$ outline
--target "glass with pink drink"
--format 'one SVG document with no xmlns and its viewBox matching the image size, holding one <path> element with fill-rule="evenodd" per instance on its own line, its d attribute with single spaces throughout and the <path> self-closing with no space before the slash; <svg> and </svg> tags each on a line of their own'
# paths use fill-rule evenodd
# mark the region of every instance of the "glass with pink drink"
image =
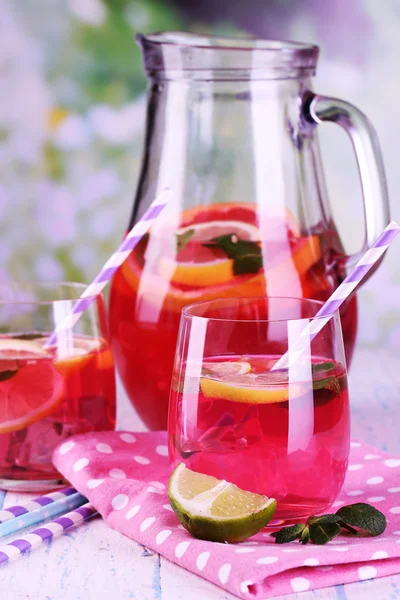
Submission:
<svg viewBox="0 0 400 600">
<path fill-rule="evenodd" d="M 225 299 L 195 304 L 183 309 L 171 390 L 169 417 L 169 452 L 172 465 L 184 462 L 191 469 L 232 482 L 246 490 L 276 498 L 278 502 L 276 517 L 283 519 L 294 519 L 326 511 L 338 496 L 346 474 L 349 450 L 349 411 L 346 367 L 339 313 L 335 314 L 303 352 L 288 368 L 273 368 L 286 352 L 290 354 L 301 332 L 321 306 L 320 302 L 305 299 L 269 297 Z"/>
<path fill-rule="evenodd" d="M 85 288 L 82 284 L 47 284 L 0 286 L 0 488 L 22 491 L 43 491 L 66 484 L 52 463 L 52 452 L 57 445 L 74 434 L 115 429 L 115 381 L 113 356 L 108 336 L 107 317 L 103 298 L 100 294 L 73 328 L 60 331 L 56 343 L 49 344 L 48 340 L 55 327 L 71 312 L 73 305 Z"/>
</svg>

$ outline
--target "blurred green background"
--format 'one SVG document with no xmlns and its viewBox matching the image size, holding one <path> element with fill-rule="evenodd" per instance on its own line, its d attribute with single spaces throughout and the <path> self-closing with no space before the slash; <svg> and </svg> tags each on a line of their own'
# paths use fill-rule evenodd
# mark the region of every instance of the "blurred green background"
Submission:
<svg viewBox="0 0 400 600">
<path fill-rule="evenodd" d="M 316 42 L 323 48 L 315 87 L 320 92 L 346 98 L 366 112 L 376 126 L 384 152 L 394 218 L 400 219 L 400 206 L 396 199 L 400 191 L 397 132 L 399 128 L 398 99 L 400 88 L 398 61 L 400 54 L 400 4 L 397 0 L 373 1 L 315 0 L 213 1 L 171 0 L 2 0 L 0 6 L 0 281 L 35 279 L 89 281 L 116 246 L 128 223 L 140 161 L 144 127 L 146 85 L 139 51 L 133 41 L 136 33 L 172 29 L 242 35 L 248 32 L 263 37 Z M 331 200 L 341 233 L 350 251 L 361 246 L 363 229 L 358 176 L 349 142 L 338 128 L 326 127 L 322 133 L 323 152 Z M 399 251 L 396 245 L 378 272 L 360 292 L 360 343 L 400 345 L 400 268 L 397 258 Z"/>
</svg>

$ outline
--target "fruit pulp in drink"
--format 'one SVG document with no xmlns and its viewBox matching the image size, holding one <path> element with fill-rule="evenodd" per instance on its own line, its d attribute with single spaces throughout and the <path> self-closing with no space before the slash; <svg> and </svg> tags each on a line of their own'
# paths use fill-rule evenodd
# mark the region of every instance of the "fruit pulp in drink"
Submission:
<svg viewBox="0 0 400 600">
<path fill-rule="evenodd" d="M 322 512 L 331 506 L 340 492 L 346 473 L 349 449 L 349 414 L 346 372 L 343 366 L 336 362 L 314 356 L 310 365 L 310 377 L 303 380 L 288 381 L 287 372 L 270 371 L 278 357 L 268 356 L 218 356 L 204 360 L 200 377 L 193 377 L 188 369 L 173 378 L 170 402 L 169 441 L 169 453 L 173 467 L 183 461 L 190 469 L 232 482 L 243 489 L 275 498 L 278 503 L 276 517 L 281 518 L 299 518 Z"/>
<path fill-rule="evenodd" d="M 42 489 L 40 482 L 50 482 L 61 478 L 52 464 L 52 452 L 57 444 L 75 434 L 104 430 L 113 430 L 115 426 L 115 382 L 113 356 L 109 343 L 103 339 L 80 336 L 68 337 L 63 344 L 47 348 L 45 344 L 47 336 L 34 333 L 0 337 L 0 478 L 2 487 L 25 489 L 34 490 L 37 481 L 37 489 Z"/>
</svg>

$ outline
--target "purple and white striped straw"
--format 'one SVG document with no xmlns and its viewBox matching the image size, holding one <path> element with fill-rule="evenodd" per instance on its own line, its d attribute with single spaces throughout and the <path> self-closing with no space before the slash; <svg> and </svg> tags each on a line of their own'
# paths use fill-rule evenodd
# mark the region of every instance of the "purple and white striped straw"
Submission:
<svg viewBox="0 0 400 600">
<path fill-rule="evenodd" d="M 0 564 L 4 563 L 11 559 L 15 558 L 24 552 L 40 545 L 45 542 L 62 534 L 72 526 L 76 526 L 98 513 L 89 502 L 88 503 L 48 523 L 44 526 L 36 529 L 28 534 L 5 545 L 0 548 Z"/>
<path fill-rule="evenodd" d="M 46 495 L 37 497 L 24 504 L 10 506 L 4 509 L 0 510 L 0 525 L 12 519 L 40 509 L 41 508 L 58 501 L 66 498 L 69 496 L 77 494 L 76 488 L 69 487 Z"/>
<path fill-rule="evenodd" d="M 289 368 L 301 355 L 309 346 L 310 343 L 326 324 L 363 279 L 370 270 L 381 257 L 400 232 L 400 227 L 396 222 L 392 221 L 384 230 L 373 245 L 363 256 L 347 276 L 303 330 L 300 335 L 297 342 L 279 359 L 272 369 L 275 370 Z"/>
<path fill-rule="evenodd" d="M 71 312 L 59 323 L 45 344 L 47 346 L 57 343 L 57 333 L 63 330 L 72 329 L 82 314 L 104 288 L 122 263 L 126 260 L 133 249 L 142 238 L 149 230 L 159 215 L 165 208 L 170 198 L 171 192 L 166 188 L 157 196 L 148 209 L 127 235 L 121 244 L 118 248 L 107 261 L 92 283 L 91 282 L 74 305 Z"/>
</svg>

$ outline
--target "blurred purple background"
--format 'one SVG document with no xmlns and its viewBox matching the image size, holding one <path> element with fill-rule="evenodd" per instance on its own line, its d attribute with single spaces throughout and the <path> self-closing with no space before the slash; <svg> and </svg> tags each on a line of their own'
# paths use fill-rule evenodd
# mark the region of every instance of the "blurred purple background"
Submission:
<svg viewBox="0 0 400 600">
<path fill-rule="evenodd" d="M 400 221 L 400 206 L 396 199 L 400 191 L 397 139 L 400 122 L 398 114 L 400 38 L 400 3 L 396 0 L 386 0 L 380 3 L 367 0 L 311 0 L 215 1 L 173 0 L 42 0 L 38 3 L 26 0 L 0 2 L 0 79 L 1 83 L 0 122 L 0 282 L 15 279 L 55 279 L 90 280 L 121 237 L 128 221 L 139 165 L 144 126 L 145 84 L 139 52 L 132 40 L 136 32 L 177 29 L 235 35 L 253 34 L 276 39 L 291 39 L 318 43 L 322 49 L 315 89 L 321 93 L 341 97 L 355 104 L 369 116 L 377 129 L 384 155 L 394 218 Z M 323 155 L 333 209 L 347 249 L 352 252 L 361 246 L 363 232 L 359 181 L 350 143 L 338 128 L 324 127 L 321 132 Z M 400 345 L 400 268 L 397 258 L 399 251 L 396 245 L 389 253 L 382 267 L 360 293 L 360 343 Z"/>
</svg>

